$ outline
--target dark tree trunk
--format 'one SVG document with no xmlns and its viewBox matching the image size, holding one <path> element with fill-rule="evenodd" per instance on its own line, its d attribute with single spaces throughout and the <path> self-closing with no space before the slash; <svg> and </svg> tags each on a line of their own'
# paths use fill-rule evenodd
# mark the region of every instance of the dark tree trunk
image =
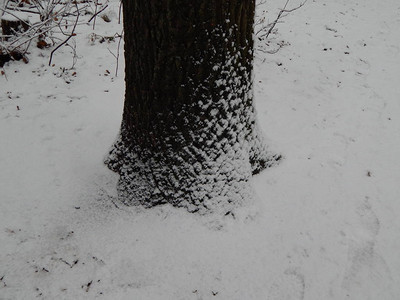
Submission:
<svg viewBox="0 0 400 300">
<path fill-rule="evenodd" d="M 6 36 L 4 40 L 8 40 L 10 36 L 15 36 L 16 32 L 17 33 L 23 32 L 29 29 L 29 25 L 28 21 L 19 20 L 19 19 L 12 20 L 8 19 L 3 19 L 2 17 L 1 22 L 2 35 Z"/>
<path fill-rule="evenodd" d="M 120 174 L 118 189 L 121 198 L 127 203 L 149 206 L 168 202 L 176 206 L 184 206 L 190 211 L 204 212 L 211 208 L 236 206 L 253 194 L 249 182 L 251 175 L 274 163 L 278 158 L 268 153 L 256 124 L 253 104 L 252 81 L 254 0 L 124 0 L 124 28 L 125 34 L 126 86 L 125 103 L 120 135 L 106 162 L 110 168 Z"/>
</svg>

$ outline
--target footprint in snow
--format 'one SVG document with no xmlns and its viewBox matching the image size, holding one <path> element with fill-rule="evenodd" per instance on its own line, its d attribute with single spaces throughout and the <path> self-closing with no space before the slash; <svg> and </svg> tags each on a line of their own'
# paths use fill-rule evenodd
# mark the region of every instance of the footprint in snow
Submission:
<svg viewBox="0 0 400 300">
<path fill-rule="evenodd" d="M 269 293 L 267 299 L 270 300 L 303 300 L 305 292 L 305 280 L 303 275 L 297 271 L 292 269 L 287 269 L 283 274 L 277 277 L 269 289 Z"/>
<path fill-rule="evenodd" d="M 342 284 L 343 289 L 345 290 L 348 297 L 356 296 L 360 293 L 363 293 L 362 286 L 379 285 L 384 284 L 382 278 L 391 279 L 390 271 L 382 257 L 375 252 L 376 238 L 380 230 L 380 222 L 373 210 L 367 198 L 357 209 L 357 214 L 359 217 L 360 224 L 361 229 L 357 237 L 349 242 L 348 255 L 348 265 L 346 269 Z"/>
</svg>

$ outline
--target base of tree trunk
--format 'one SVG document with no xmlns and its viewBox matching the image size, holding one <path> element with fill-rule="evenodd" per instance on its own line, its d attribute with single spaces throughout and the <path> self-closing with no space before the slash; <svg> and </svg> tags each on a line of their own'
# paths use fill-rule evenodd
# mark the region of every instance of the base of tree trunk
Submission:
<svg viewBox="0 0 400 300">
<path fill-rule="evenodd" d="M 142 205 L 147 208 L 162 204 L 169 203 L 177 207 L 184 207 L 190 212 L 197 212 L 201 214 L 212 212 L 225 214 L 242 205 L 249 202 L 254 196 L 254 191 L 250 182 L 251 176 L 266 168 L 276 165 L 282 156 L 272 154 L 267 150 L 259 134 L 254 134 L 249 141 L 240 143 L 219 143 L 205 150 L 189 145 L 180 151 L 172 148 L 161 152 L 151 153 L 137 146 L 134 141 L 131 141 L 122 126 L 121 133 L 105 162 L 110 169 L 118 173 L 120 177 L 117 187 L 119 198 L 125 205 Z"/>
</svg>

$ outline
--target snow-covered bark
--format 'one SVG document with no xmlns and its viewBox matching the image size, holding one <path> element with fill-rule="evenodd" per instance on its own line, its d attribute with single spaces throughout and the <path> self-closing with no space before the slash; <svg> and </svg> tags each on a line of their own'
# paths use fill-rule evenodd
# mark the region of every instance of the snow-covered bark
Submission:
<svg viewBox="0 0 400 300">
<path fill-rule="evenodd" d="M 177 206 L 184 206 L 190 211 L 203 212 L 221 207 L 227 208 L 238 205 L 253 195 L 249 181 L 252 175 L 273 164 L 279 159 L 268 152 L 258 129 L 253 104 L 252 80 L 254 1 L 185 1 L 126 1 L 124 3 L 125 50 L 126 64 L 126 91 L 124 112 L 120 135 L 106 162 L 110 168 L 120 174 L 119 193 L 124 202 L 149 206 L 168 202 Z"/>
</svg>

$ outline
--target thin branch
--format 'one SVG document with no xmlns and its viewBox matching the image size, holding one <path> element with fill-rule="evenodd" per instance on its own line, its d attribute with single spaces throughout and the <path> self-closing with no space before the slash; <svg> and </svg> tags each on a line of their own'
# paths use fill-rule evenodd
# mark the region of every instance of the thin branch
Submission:
<svg viewBox="0 0 400 300">
<path fill-rule="evenodd" d="M 11 10 L 14 11 L 24 12 L 29 13 L 36 14 L 40 14 L 40 12 L 28 9 L 25 9 L 17 7 L 13 7 L 11 8 L 7 8 L 7 11 Z M 3 8 L 2 10 L 4 10 Z"/>
<path fill-rule="evenodd" d="M 285 4 L 283 9 L 280 10 L 277 17 L 274 21 L 265 35 L 262 35 L 262 37 L 268 38 L 268 37 L 271 33 L 280 19 L 281 19 L 282 15 L 283 14 L 285 9 L 286 9 L 287 5 L 288 4 L 290 0 L 287 0 Z"/>
<path fill-rule="evenodd" d="M 86 22 L 89 23 L 95 18 L 96 18 L 96 16 L 105 10 L 108 6 L 108 3 L 107 5 L 103 7 L 100 11 L 97 12 Z M 94 21 L 94 25 L 95 25 L 95 19 Z M 94 27 L 93 25 L 93 30 L 94 28 Z"/>
<path fill-rule="evenodd" d="M 279 11 L 276 17 L 273 21 L 269 23 L 264 26 L 265 17 L 259 19 L 256 23 L 255 27 L 261 26 L 261 28 L 257 29 L 255 33 L 257 37 L 260 41 L 263 40 L 270 40 L 270 35 L 276 31 L 277 24 L 283 23 L 282 19 L 289 15 L 292 12 L 304 6 L 307 0 L 305 0 L 297 6 L 293 8 L 289 9 L 287 8 L 290 0 L 286 0 L 285 4 L 284 4 L 283 8 L 279 9 Z M 282 44 L 278 44 L 278 48 L 271 50 L 266 50 L 258 47 L 257 50 L 264 53 L 273 54 L 277 53 L 284 45 Z M 261 4 L 266 3 L 265 2 L 259 3 Z M 268 47 L 268 42 L 267 45 Z"/>
<path fill-rule="evenodd" d="M 121 42 L 123 38 L 124 31 L 122 30 L 121 34 L 118 35 L 116 32 L 115 37 L 119 37 L 119 40 L 117 48 L 117 52 L 116 56 L 109 48 L 107 48 L 110 53 L 116 60 L 116 66 L 115 73 L 115 77 L 118 77 L 119 60 L 120 54 L 120 48 Z"/>
<path fill-rule="evenodd" d="M 50 67 L 51 65 L 52 59 L 54 54 L 59 48 L 67 43 L 71 37 L 75 35 L 75 30 L 78 23 L 78 22 L 80 15 L 79 10 L 77 15 L 75 23 L 71 33 L 67 38 L 65 41 L 60 44 L 54 49 L 52 51 L 50 55 L 49 64 Z M 75 4 L 78 9 L 78 5 L 76 1 Z"/>
<path fill-rule="evenodd" d="M 122 5 L 122 0 L 120 0 L 119 10 L 118 17 L 118 24 L 121 24 L 121 19 Z"/>
<path fill-rule="evenodd" d="M 4 12 L 2 13 L 6 13 L 9 14 L 14 17 L 19 21 L 22 22 L 28 26 L 29 26 L 29 23 L 26 22 L 26 20 L 24 20 L 12 13 L 8 10 L 4 9 L 0 7 L 0 10 Z"/>
<path fill-rule="evenodd" d="M 95 0 L 95 10 L 93 24 L 93 30 L 95 30 L 96 17 L 98 13 L 97 14 L 98 4 L 98 0 Z"/>
</svg>

